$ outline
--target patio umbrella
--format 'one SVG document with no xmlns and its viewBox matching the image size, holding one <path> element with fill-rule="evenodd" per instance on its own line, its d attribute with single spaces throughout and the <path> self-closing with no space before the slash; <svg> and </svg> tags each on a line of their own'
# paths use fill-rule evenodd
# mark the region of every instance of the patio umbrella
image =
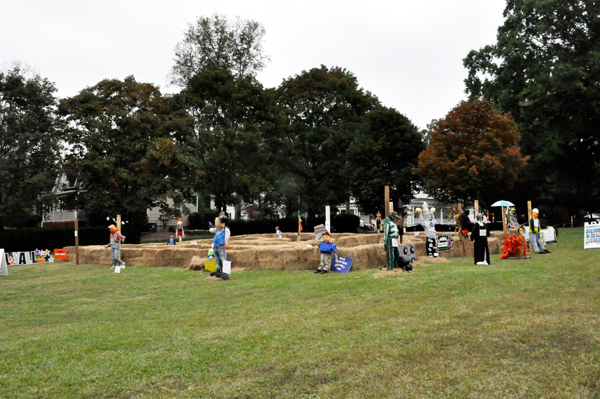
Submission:
<svg viewBox="0 0 600 399">
<path fill-rule="evenodd" d="M 505 207 L 514 206 L 514 204 L 512 202 L 504 200 L 499 200 L 501 201 L 497 201 L 490 206 L 493 207 Z"/>
</svg>

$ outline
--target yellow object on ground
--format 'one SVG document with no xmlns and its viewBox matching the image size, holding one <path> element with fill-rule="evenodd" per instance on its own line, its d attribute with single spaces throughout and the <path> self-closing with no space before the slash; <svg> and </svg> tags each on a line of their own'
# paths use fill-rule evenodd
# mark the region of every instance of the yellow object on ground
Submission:
<svg viewBox="0 0 600 399">
<path fill-rule="evenodd" d="M 207 271 L 212 272 L 216 271 L 216 261 L 212 260 L 208 260 L 204 261 L 204 269 Z"/>
</svg>

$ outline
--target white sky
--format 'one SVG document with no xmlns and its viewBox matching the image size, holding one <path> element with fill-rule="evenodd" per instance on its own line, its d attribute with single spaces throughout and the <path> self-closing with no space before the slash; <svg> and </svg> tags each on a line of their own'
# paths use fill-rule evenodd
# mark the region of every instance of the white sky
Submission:
<svg viewBox="0 0 600 399">
<path fill-rule="evenodd" d="M 195 22 L 198 16 L 210 16 L 216 12 L 227 15 L 232 21 L 236 16 L 261 22 L 266 28 L 265 52 L 272 60 L 257 77 L 265 87 L 276 87 L 286 78 L 320 65 L 343 67 L 355 74 L 361 87 L 378 96 L 383 105 L 395 108 L 408 117 L 421 129 L 433 119 L 441 118 L 461 100 L 465 99 L 463 79 L 468 75 L 461 62 L 469 51 L 495 42 L 497 28 L 503 21 L 504 0 L 375 0 L 367 1 L 307 0 L 294 2 L 282 0 L 195 0 L 106 0 L 102 1 L 70 0 L 0 0 L 0 66 L 4 69 L 16 61 L 27 64 L 35 71 L 56 84 L 59 97 L 69 97 L 107 77 L 122 79 L 133 74 L 137 81 L 155 83 L 165 93 L 179 90 L 167 84 L 176 44 L 182 40 L 187 24 Z"/>
</svg>

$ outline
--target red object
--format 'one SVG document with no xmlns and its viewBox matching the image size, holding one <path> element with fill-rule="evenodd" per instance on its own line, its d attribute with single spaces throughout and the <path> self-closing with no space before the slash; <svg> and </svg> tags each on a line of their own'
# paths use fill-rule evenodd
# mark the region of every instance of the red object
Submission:
<svg viewBox="0 0 600 399">
<path fill-rule="evenodd" d="M 504 244 L 502 248 L 501 259 L 505 259 L 511 256 L 527 256 L 526 252 L 525 239 L 521 236 L 506 236 Z"/>
<path fill-rule="evenodd" d="M 54 258 L 57 259 L 62 259 L 66 260 L 67 258 L 67 250 L 65 249 L 54 249 Z"/>
</svg>

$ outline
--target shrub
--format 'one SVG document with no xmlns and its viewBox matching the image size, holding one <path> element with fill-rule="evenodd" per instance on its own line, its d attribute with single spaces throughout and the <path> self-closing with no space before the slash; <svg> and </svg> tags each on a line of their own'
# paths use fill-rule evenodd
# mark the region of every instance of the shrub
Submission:
<svg viewBox="0 0 600 399">
<path fill-rule="evenodd" d="M 0 231 L 0 248 L 4 248 L 6 252 L 26 251 L 40 249 L 47 249 L 51 250 L 75 245 L 74 228 L 53 228 L 45 229 L 37 228 L 33 229 L 27 228 L 22 229 L 10 229 Z M 79 245 L 104 245 L 108 244 L 110 234 L 107 227 L 83 227 L 79 229 Z M 129 226 L 124 226 L 122 231 L 126 238 L 126 243 L 137 244 L 140 242 L 141 232 L 137 228 Z"/>
<path fill-rule="evenodd" d="M 347 213 L 343 213 L 334 217 L 332 221 L 332 227 L 334 231 L 340 233 L 344 232 L 355 233 L 357 232 L 360 225 L 360 217 L 352 214 Z"/>
</svg>

